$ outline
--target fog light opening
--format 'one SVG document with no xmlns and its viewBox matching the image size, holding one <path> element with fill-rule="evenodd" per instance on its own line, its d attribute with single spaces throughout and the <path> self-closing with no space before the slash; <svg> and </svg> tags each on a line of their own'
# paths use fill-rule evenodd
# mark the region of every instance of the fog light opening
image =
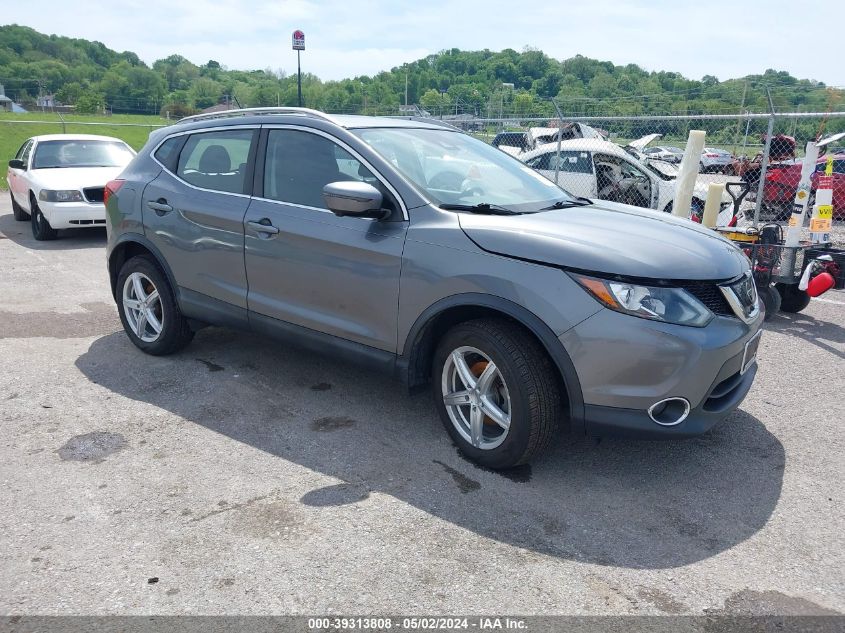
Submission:
<svg viewBox="0 0 845 633">
<path fill-rule="evenodd" d="M 649 417 L 656 423 L 662 426 L 673 426 L 679 424 L 685 420 L 689 414 L 690 410 L 690 404 L 685 398 L 672 397 L 660 401 L 652 405 L 648 410 Z"/>
</svg>

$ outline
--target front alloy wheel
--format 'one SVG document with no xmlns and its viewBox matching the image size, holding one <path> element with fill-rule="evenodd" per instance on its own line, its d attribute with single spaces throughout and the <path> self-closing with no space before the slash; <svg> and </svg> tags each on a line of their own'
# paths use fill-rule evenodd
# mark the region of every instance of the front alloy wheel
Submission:
<svg viewBox="0 0 845 633">
<path fill-rule="evenodd" d="M 443 367 L 441 386 L 444 405 L 451 421 L 459 435 L 477 449 L 490 450 L 500 446 L 507 436 L 511 420 L 511 401 L 507 386 L 501 373 L 491 358 L 475 347 L 463 346 L 452 351 Z"/>
<path fill-rule="evenodd" d="M 442 336 L 435 349 L 432 366 L 432 391 L 437 409 L 446 430 L 464 456 L 488 468 L 503 469 L 527 463 L 544 450 L 558 427 L 562 402 L 557 371 L 539 341 L 519 324 L 505 319 L 483 318 L 457 324 Z"/>
<path fill-rule="evenodd" d="M 163 307 L 159 292 L 149 277 L 140 272 L 134 272 L 127 277 L 124 283 L 122 298 L 124 312 L 128 324 L 133 333 L 142 341 L 149 343 L 156 341 L 162 333 L 163 313 Z"/>
</svg>

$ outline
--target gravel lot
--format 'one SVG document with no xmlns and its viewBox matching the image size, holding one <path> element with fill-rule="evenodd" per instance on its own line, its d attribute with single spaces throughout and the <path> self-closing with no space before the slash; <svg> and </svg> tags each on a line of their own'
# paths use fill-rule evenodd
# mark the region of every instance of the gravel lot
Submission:
<svg viewBox="0 0 845 633">
<path fill-rule="evenodd" d="M 252 614 L 314 613 L 611 614 L 836 613 L 845 611 L 843 489 L 845 398 L 845 292 L 830 292 L 800 315 L 775 317 L 762 341 L 758 381 L 741 409 L 709 435 L 691 441 L 654 443 L 605 438 L 601 443 L 563 435 L 556 449 L 533 467 L 502 475 L 478 469 L 460 457 L 448 440 L 427 395 L 409 397 L 399 384 L 339 362 L 298 352 L 249 335 L 213 328 L 202 330 L 187 350 L 168 359 L 142 356 L 123 334 L 107 284 L 102 230 L 66 232 L 58 242 L 35 243 L 26 224 L 14 222 L 5 195 L 0 206 L 0 504 L 0 612 L 7 614 Z"/>
</svg>

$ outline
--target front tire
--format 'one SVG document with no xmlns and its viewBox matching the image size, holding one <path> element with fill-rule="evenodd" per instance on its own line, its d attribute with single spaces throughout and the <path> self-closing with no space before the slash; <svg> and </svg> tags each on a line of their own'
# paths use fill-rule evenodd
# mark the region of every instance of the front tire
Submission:
<svg viewBox="0 0 845 633">
<path fill-rule="evenodd" d="M 184 348 L 192 339 L 194 334 L 180 310 L 176 301 L 174 292 L 165 275 L 154 261 L 145 256 L 136 256 L 125 262 L 119 273 L 116 287 L 119 315 L 124 328 L 131 341 L 144 352 L 153 355 L 164 355 L 171 354 Z"/>
<path fill-rule="evenodd" d="M 765 315 L 764 320 L 767 321 L 771 320 L 781 309 L 781 296 L 775 286 L 770 284 L 764 288 L 758 288 L 758 293 L 765 307 Z"/>
<path fill-rule="evenodd" d="M 10 191 L 11 204 L 13 212 L 13 216 L 16 221 L 26 221 L 30 220 L 30 214 L 25 211 L 16 201 L 14 197 L 14 194 Z"/>
<path fill-rule="evenodd" d="M 504 469 L 529 462 L 547 447 L 557 427 L 561 414 L 561 396 L 555 368 L 537 340 L 517 324 L 500 319 L 480 319 L 459 324 L 446 333 L 439 343 L 434 355 L 432 371 L 432 388 L 436 406 L 448 433 L 464 455 L 483 466 L 495 469 Z"/>
<path fill-rule="evenodd" d="M 35 240 L 40 241 L 46 241 L 55 240 L 58 236 L 58 231 L 52 227 L 42 212 L 34 198 L 31 198 L 31 221 L 32 233 Z"/>
</svg>

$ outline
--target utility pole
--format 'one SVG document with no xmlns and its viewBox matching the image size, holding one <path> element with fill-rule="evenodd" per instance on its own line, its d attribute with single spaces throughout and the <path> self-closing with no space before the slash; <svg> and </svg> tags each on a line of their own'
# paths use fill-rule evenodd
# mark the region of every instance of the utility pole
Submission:
<svg viewBox="0 0 845 633">
<path fill-rule="evenodd" d="M 405 76 L 405 88 L 404 101 L 404 105 L 407 106 L 408 104 L 408 72 L 406 67 Z"/>
</svg>

